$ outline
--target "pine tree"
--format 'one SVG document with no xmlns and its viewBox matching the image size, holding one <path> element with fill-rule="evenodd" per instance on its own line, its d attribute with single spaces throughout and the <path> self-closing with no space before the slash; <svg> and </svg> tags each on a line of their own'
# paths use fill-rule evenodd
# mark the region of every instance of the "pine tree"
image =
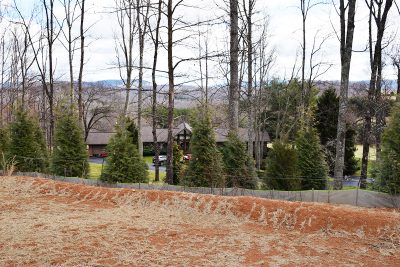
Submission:
<svg viewBox="0 0 400 267">
<path fill-rule="evenodd" d="M 253 160 L 248 154 L 245 145 L 239 138 L 235 133 L 229 133 L 227 142 L 225 143 L 222 151 L 223 153 L 223 159 L 226 175 L 227 175 L 226 182 L 227 187 L 239 187 L 244 188 L 255 189 L 257 185 L 256 173 Z"/>
<path fill-rule="evenodd" d="M 336 94 L 335 89 L 331 88 L 323 92 L 324 93 L 318 98 L 317 107 L 315 114 L 315 126 L 318 131 L 320 137 L 321 143 L 325 148 L 327 162 L 329 169 L 329 173 L 333 176 L 335 162 L 337 127 L 339 107 L 339 98 Z M 344 175 L 353 175 L 358 169 L 358 162 L 355 157 L 355 153 L 356 149 L 355 144 L 355 132 L 350 125 L 346 125 L 345 157 L 345 162 Z"/>
<path fill-rule="evenodd" d="M 383 190 L 392 194 L 400 194 L 400 103 L 396 103 L 392 110 L 388 125 L 384 132 L 383 136 L 381 158 L 379 163 L 378 161 L 379 184 Z"/>
<path fill-rule="evenodd" d="M 344 157 L 345 162 L 344 171 L 344 175 L 352 175 L 357 171 L 360 169 L 358 165 L 358 161 L 355 156 L 356 148 L 355 141 L 356 135 L 356 131 L 352 128 L 348 126 L 347 127 L 345 145 L 345 159 Z"/>
<path fill-rule="evenodd" d="M 7 127 L 2 127 L 4 128 L 0 128 L 0 170 L 3 170 L 3 159 L 6 160 L 7 160 L 8 156 L 9 142 L 10 144 L 9 135 L 9 131 Z"/>
<path fill-rule="evenodd" d="M 73 177 L 86 177 L 88 173 L 89 167 L 87 159 L 88 155 L 83 137 L 83 132 L 79 124 L 77 117 L 69 111 L 65 111 L 61 113 L 56 122 L 54 138 L 54 146 L 52 158 L 52 170 L 54 174 Z"/>
<path fill-rule="evenodd" d="M 210 118 L 207 114 L 204 119 L 202 119 L 194 125 L 191 141 L 191 147 L 192 157 L 185 177 L 185 181 L 189 186 L 206 187 L 222 187 L 224 183 L 223 165 L 222 156 L 218 149 L 216 144 L 215 135 Z"/>
<path fill-rule="evenodd" d="M 114 183 L 118 182 L 123 183 L 148 183 L 148 169 L 147 165 L 139 154 L 137 147 L 132 142 L 132 137 L 126 128 L 125 120 L 123 118 L 116 127 L 116 134 L 111 138 L 109 143 L 107 146 L 107 151 L 109 155 L 106 160 L 106 163 L 101 178 L 104 181 Z"/>
<path fill-rule="evenodd" d="M 297 166 L 301 180 L 301 187 L 303 190 L 318 189 L 326 189 L 327 179 L 327 172 L 328 170 L 323 151 L 317 131 L 313 128 L 309 128 L 307 129 L 303 129 L 299 131 L 295 142 L 297 153 Z"/>
<path fill-rule="evenodd" d="M 138 129 L 134 121 L 130 118 L 126 118 L 126 127 L 128 132 L 131 137 L 131 141 L 138 149 Z"/>
<path fill-rule="evenodd" d="M 301 180 L 299 177 L 297 153 L 293 146 L 285 141 L 277 140 L 273 142 L 272 148 L 269 152 L 266 162 L 266 170 L 264 178 L 264 182 L 266 186 L 270 189 L 281 190 L 289 190 L 287 191 L 297 190 L 301 189 Z"/>
<path fill-rule="evenodd" d="M 27 113 L 20 108 L 19 107 L 15 115 L 15 121 L 10 126 L 10 134 L 9 157 L 11 158 L 15 157 L 17 171 L 26 172 L 45 172 L 48 167 L 48 157 L 44 138 L 36 118 L 28 117 Z"/>
<path fill-rule="evenodd" d="M 183 157 L 183 152 L 179 145 L 177 144 L 174 145 L 174 149 L 173 156 L 174 154 L 173 161 L 173 184 L 176 185 L 180 184 L 181 180 L 181 177 L 184 170 Z"/>
</svg>

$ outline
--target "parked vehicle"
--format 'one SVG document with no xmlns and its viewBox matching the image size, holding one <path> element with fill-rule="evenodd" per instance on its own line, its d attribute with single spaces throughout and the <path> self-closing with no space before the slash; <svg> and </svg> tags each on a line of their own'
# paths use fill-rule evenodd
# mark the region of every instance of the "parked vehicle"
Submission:
<svg viewBox="0 0 400 267">
<path fill-rule="evenodd" d="M 191 154 L 187 154 L 183 156 L 183 160 L 188 161 L 190 161 L 192 157 L 192 155 Z"/>
<path fill-rule="evenodd" d="M 162 165 L 166 163 L 167 157 L 168 156 L 163 155 L 159 155 L 158 159 L 159 165 Z M 155 164 L 155 159 L 157 158 L 153 157 L 153 164 Z"/>
</svg>

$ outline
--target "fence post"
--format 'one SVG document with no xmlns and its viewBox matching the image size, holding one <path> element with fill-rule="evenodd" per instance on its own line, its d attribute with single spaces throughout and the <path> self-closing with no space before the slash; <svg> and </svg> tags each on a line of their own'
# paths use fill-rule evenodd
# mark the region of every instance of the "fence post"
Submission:
<svg viewBox="0 0 400 267">
<path fill-rule="evenodd" d="M 314 188 L 312 188 L 312 202 L 314 202 Z"/>
</svg>

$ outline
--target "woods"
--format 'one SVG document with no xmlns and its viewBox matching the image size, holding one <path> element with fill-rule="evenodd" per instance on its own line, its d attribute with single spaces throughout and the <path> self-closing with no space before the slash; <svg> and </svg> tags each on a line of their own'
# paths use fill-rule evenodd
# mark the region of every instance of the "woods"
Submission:
<svg viewBox="0 0 400 267">
<path fill-rule="evenodd" d="M 95 155 L 104 157 L 101 179 L 108 182 L 149 182 L 149 172 L 153 177 L 151 182 L 194 186 L 292 190 L 331 189 L 342 190 L 346 176 L 359 177 L 360 188 L 378 188 L 370 181 L 393 181 L 391 164 L 397 164 L 395 152 L 390 152 L 397 136 L 389 133 L 395 125 L 400 88 L 399 40 L 396 29 L 400 15 L 396 1 L 356 0 L 324 2 L 307 0 L 293 1 L 293 10 L 286 11 L 296 23 L 277 23 L 279 15 L 269 11 L 273 6 L 260 0 L 221 0 L 214 3 L 194 3 L 188 0 L 115 0 L 102 7 L 89 0 L 38 0 L 28 4 L 17 1 L 1 4 L 0 58 L 1 76 L 0 107 L 0 150 L 5 160 L 15 160 L 16 170 L 45 172 L 58 175 L 87 177 L 90 171 L 88 163 Z M 328 24 L 317 25 L 321 12 L 332 13 Z M 289 29 L 293 34 L 280 40 L 273 39 L 275 34 Z M 368 70 L 359 69 L 366 57 L 369 64 Z M 137 130 L 134 135 L 125 124 L 136 125 Z M 165 166 L 161 166 L 160 156 L 166 156 Z M 144 154 L 153 157 L 145 163 Z"/>
</svg>

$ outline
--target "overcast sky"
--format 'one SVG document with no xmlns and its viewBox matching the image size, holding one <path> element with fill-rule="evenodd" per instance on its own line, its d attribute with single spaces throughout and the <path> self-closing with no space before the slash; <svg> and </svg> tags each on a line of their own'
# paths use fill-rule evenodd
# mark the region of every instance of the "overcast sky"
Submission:
<svg viewBox="0 0 400 267">
<path fill-rule="evenodd" d="M 115 35 L 118 31 L 115 14 L 110 12 L 114 6 L 114 0 L 87 0 L 88 12 L 86 19 L 87 25 L 93 25 L 89 32 L 87 40 L 90 45 L 87 49 L 84 79 L 88 81 L 111 79 L 119 79 L 119 74 L 116 66 Z M 296 55 L 300 48 L 301 32 L 301 14 L 299 8 L 299 0 L 258 0 L 257 9 L 261 12 L 257 16 L 269 15 L 270 47 L 276 47 L 276 62 L 274 66 L 272 75 L 281 79 L 290 76 L 293 65 L 296 59 Z M 308 49 L 311 45 L 316 32 L 319 40 L 330 34 L 330 39 L 325 43 L 324 48 L 319 55 L 321 60 L 332 63 L 333 67 L 320 79 L 327 80 L 340 80 L 340 72 L 339 43 L 335 35 L 333 26 L 337 27 L 340 23 L 332 4 L 317 6 L 311 10 L 307 22 L 307 31 Z M 187 4 L 198 6 L 202 9 L 196 9 L 184 7 L 177 11 L 190 21 L 202 20 L 224 14 L 216 5 L 222 5 L 222 0 L 186 0 Z M 358 1 L 357 11 L 354 50 L 360 50 L 365 49 L 368 36 L 368 12 L 363 1 Z M 369 62 L 368 53 L 354 53 L 351 69 L 351 80 L 369 80 Z M 209 40 L 214 49 L 227 49 L 225 41 L 229 34 L 229 30 L 226 25 L 210 26 Z M 60 79 L 67 80 L 67 55 L 62 46 L 58 44 L 56 48 L 57 66 L 57 73 Z M 190 75 L 184 79 L 190 79 L 195 76 L 198 70 L 198 65 L 194 62 L 181 65 L 178 69 L 178 73 Z M 387 34 L 398 31 L 400 18 L 394 6 L 391 12 Z M 176 47 L 174 54 L 183 57 L 197 56 L 196 51 L 182 47 Z M 18 0 L 17 4 L 27 12 L 32 8 L 34 0 Z M 145 56 L 145 62 L 150 68 L 152 61 L 151 43 L 149 41 Z M 166 70 L 166 52 L 161 50 L 159 69 Z M 385 69 L 385 78 L 394 79 L 394 69 L 388 65 Z M 150 80 L 150 72 L 145 73 L 145 79 Z M 56 12 L 62 17 L 62 9 L 58 8 Z M 211 73 L 216 75 L 217 67 L 213 67 Z M 167 81 L 160 73 L 160 82 Z M 196 45 L 196 40 L 191 40 L 189 44 Z"/>
</svg>

